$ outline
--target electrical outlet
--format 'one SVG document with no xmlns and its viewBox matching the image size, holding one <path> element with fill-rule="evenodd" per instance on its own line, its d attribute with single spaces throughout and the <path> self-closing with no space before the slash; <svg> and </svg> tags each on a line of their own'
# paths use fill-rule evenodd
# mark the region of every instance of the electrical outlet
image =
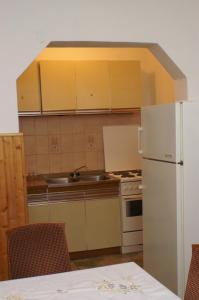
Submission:
<svg viewBox="0 0 199 300">
<path fill-rule="evenodd" d="M 50 153 L 59 153 L 60 151 L 60 145 L 58 136 L 51 136 L 50 139 L 49 143 Z"/>
</svg>

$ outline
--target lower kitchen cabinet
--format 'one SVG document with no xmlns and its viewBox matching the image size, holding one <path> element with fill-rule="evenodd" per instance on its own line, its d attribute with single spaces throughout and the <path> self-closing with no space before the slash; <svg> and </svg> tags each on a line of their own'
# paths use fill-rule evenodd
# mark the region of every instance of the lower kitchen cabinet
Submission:
<svg viewBox="0 0 199 300">
<path fill-rule="evenodd" d="M 53 203 L 49 204 L 49 209 L 50 221 L 53 222 L 65 222 L 66 226 L 66 235 L 68 246 L 69 252 L 71 252 L 87 250 L 86 237 L 86 229 L 85 208 L 84 201 L 79 201 L 75 200 L 77 201 L 69 201 L 65 202 Z"/>
<path fill-rule="evenodd" d="M 81 251 L 116 247 L 121 246 L 120 210 L 120 197 L 110 197 L 108 198 L 103 198 L 88 200 L 89 199 L 81 200 L 75 200 L 59 202 L 49 202 L 46 204 L 41 203 L 29 204 L 28 208 L 29 210 L 29 223 L 44 222 L 64 222 L 66 225 L 66 235 L 69 252 L 77 252 Z"/>
<path fill-rule="evenodd" d="M 121 245 L 120 212 L 120 204 L 119 197 L 115 197 L 111 198 L 100 199 L 90 200 L 85 200 L 86 212 L 86 230 L 87 244 L 88 250 L 116 247 Z"/>
<path fill-rule="evenodd" d="M 49 209 L 48 204 L 40 204 L 36 203 L 38 204 L 33 204 L 28 206 L 29 219 L 29 223 L 50 222 L 49 221 Z"/>
</svg>

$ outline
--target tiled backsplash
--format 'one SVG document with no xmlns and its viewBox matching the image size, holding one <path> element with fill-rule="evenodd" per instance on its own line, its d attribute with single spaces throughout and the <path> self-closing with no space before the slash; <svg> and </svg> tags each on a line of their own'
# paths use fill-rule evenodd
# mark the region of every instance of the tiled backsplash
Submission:
<svg viewBox="0 0 199 300">
<path fill-rule="evenodd" d="M 104 161 L 103 142 L 102 127 L 108 125 L 115 125 L 140 124 L 140 113 L 136 114 L 89 115 L 77 116 L 53 116 L 31 117 L 20 117 L 20 131 L 24 133 L 26 165 L 27 174 L 39 174 L 65 172 L 69 172 L 83 165 L 87 166 L 88 170 L 104 169 Z"/>
</svg>

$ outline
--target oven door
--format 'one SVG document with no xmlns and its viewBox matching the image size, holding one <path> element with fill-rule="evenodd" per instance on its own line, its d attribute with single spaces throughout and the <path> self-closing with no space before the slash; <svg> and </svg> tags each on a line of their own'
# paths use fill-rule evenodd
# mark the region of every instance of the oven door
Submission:
<svg viewBox="0 0 199 300">
<path fill-rule="evenodd" d="M 140 195 L 134 195 L 130 196 L 123 196 L 122 199 L 122 220 L 123 232 L 134 231 L 138 230 L 142 230 L 143 227 L 142 222 L 142 196 Z"/>
</svg>

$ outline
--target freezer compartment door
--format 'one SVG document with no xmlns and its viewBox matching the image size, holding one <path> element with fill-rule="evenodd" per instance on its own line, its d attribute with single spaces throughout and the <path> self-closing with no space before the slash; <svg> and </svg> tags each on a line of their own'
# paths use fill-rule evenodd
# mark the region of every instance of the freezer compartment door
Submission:
<svg viewBox="0 0 199 300">
<path fill-rule="evenodd" d="M 157 279 L 167 287 L 174 292 L 177 292 L 178 281 L 177 274 L 177 240 L 180 236 L 177 236 L 177 208 L 177 177 L 178 169 L 183 167 L 175 164 L 143 159 L 143 230 L 144 264 L 144 269 Z"/>
<path fill-rule="evenodd" d="M 141 131 L 138 132 L 141 136 L 140 143 L 141 141 L 141 151 L 143 157 L 148 158 L 165 161 L 174 162 L 178 162 L 182 160 L 181 141 L 181 104 L 179 103 L 171 104 L 166 104 L 143 107 L 141 113 Z"/>
</svg>

